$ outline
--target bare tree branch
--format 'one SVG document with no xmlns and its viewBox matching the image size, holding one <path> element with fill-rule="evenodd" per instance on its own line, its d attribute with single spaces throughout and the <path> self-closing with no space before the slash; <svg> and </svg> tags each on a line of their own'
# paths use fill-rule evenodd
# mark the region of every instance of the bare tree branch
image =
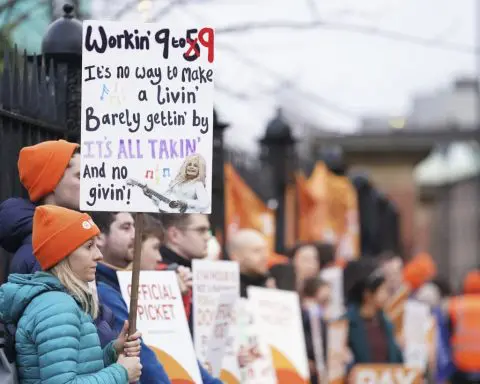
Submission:
<svg viewBox="0 0 480 384">
<path fill-rule="evenodd" d="M 279 82 L 285 83 L 294 90 L 297 94 L 315 102 L 327 109 L 340 115 L 355 119 L 357 119 L 358 115 L 350 110 L 342 106 L 340 106 L 316 93 L 304 90 L 299 87 L 288 78 L 281 74 L 272 70 L 272 68 L 262 64 L 246 56 L 234 47 L 230 45 L 218 43 L 215 47 L 226 51 L 234 55 L 236 59 L 251 68 L 255 68 Z"/>
<path fill-rule="evenodd" d="M 216 28 L 216 34 L 228 34 L 253 32 L 261 30 L 283 29 L 288 30 L 310 30 L 319 28 L 343 31 L 379 37 L 425 46 L 444 49 L 461 53 L 478 55 L 480 52 L 480 48 L 443 41 L 434 38 L 434 39 L 411 35 L 400 32 L 380 29 L 375 27 L 320 20 L 302 22 L 290 21 L 282 21 L 250 22 L 224 27 Z"/>
</svg>

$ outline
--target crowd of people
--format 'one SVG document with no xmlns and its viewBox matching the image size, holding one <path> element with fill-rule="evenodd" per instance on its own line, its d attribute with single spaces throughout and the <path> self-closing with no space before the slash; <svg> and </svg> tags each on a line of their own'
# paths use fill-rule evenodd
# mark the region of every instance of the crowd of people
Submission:
<svg viewBox="0 0 480 384">
<path fill-rule="evenodd" d="M 76 144 L 60 140 L 45 142 L 21 149 L 18 165 L 20 179 L 30 199 L 12 198 L 0 203 L 0 246 L 13 255 L 10 263 L 8 281 L 0 287 L 0 320 L 5 332 L 4 354 L 15 364 L 19 383 L 79 384 L 102 383 L 170 383 L 169 377 L 154 352 L 143 341 L 139 332 L 128 336 L 128 305 L 122 297 L 116 271 L 131 269 L 135 239 L 135 219 L 129 212 L 99 212 L 83 213 L 79 211 L 80 169 L 80 147 Z M 402 363 L 405 343 L 396 321 L 388 309 L 389 303 L 402 291 L 408 292 L 408 297 L 427 304 L 436 322 L 435 363 L 424 376 L 433 383 L 480 383 L 480 346 L 476 339 L 480 331 L 480 270 L 471 272 L 465 279 L 464 290 L 459 296 L 452 296 L 447 284 L 436 278 L 434 262 L 423 255 L 406 265 L 396 254 L 383 254 L 342 264 L 343 275 L 344 311 L 341 317 L 348 321 L 348 341 L 343 354 L 345 366 L 349 368 L 362 363 Z M 290 251 L 290 264 L 269 266 L 269 248 L 265 237 L 257 230 L 245 228 L 229 237 L 226 251 L 229 259 L 239 262 L 241 295 L 246 298 L 248 286 L 295 290 L 300 296 L 306 347 L 312 383 L 318 382 L 318 356 L 315 352 L 312 320 L 317 321 L 322 337 L 323 363 L 328 364 L 328 327 L 334 287 L 320 276 L 326 269 L 339 267 L 333 245 L 318 243 L 299 244 Z M 185 310 L 192 331 L 192 261 L 196 259 L 218 259 L 224 256 L 218 248 L 212 254 L 209 216 L 202 214 L 145 214 L 141 243 L 141 270 L 164 270 L 172 267 L 176 272 Z M 221 382 L 199 363 L 202 379 L 205 384 Z"/>
</svg>

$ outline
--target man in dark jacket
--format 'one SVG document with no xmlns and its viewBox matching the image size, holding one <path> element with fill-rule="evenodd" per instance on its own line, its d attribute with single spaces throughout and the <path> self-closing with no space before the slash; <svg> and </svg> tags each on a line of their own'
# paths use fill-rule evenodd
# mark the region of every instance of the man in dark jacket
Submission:
<svg viewBox="0 0 480 384">
<path fill-rule="evenodd" d="M 238 262 L 240 270 L 241 296 L 247 298 L 247 288 L 250 286 L 274 288 L 276 287 L 275 281 L 269 273 L 268 266 L 268 246 L 264 235 L 253 229 L 241 229 L 230 238 L 228 245 L 228 251 L 230 259 Z"/>
<path fill-rule="evenodd" d="M 55 205 L 78 210 L 79 206 L 80 172 L 80 153 L 78 144 L 72 143 L 62 140 L 48 141 L 32 146 L 23 148 L 20 152 L 18 163 L 18 168 L 21 182 L 28 192 L 30 200 L 15 198 L 8 199 L 0 204 L 0 246 L 14 255 L 10 267 L 10 273 L 30 274 L 42 269 L 33 254 L 32 243 L 32 229 L 33 217 L 36 206 L 42 204 Z M 106 306 L 101 306 L 99 315 L 95 321 L 102 346 L 104 346 L 117 337 L 119 333 L 112 329 L 113 319 L 113 313 Z"/>
<path fill-rule="evenodd" d="M 208 241 L 210 237 L 210 224 L 207 215 L 201 214 L 162 214 L 160 218 L 165 231 L 165 242 L 160 251 L 162 258 L 162 263 L 168 265 L 175 264 L 192 269 L 192 259 L 203 259 L 207 256 L 208 248 Z M 191 332 L 193 335 L 193 310 L 191 307 L 188 321 Z"/>
</svg>

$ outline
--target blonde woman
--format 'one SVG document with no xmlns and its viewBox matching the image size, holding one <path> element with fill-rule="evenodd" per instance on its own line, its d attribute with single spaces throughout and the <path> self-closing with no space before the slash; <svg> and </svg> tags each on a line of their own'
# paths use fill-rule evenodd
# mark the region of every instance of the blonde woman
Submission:
<svg viewBox="0 0 480 384">
<path fill-rule="evenodd" d="M 208 194 L 206 188 L 206 162 L 202 155 L 198 154 L 193 154 L 185 159 L 176 176 L 171 182 L 167 191 L 166 195 L 173 200 L 170 204 L 170 208 L 180 208 L 186 205 L 186 212 L 202 212 L 208 210 L 210 203 Z"/>
<path fill-rule="evenodd" d="M 95 243 L 99 230 L 88 215 L 56 206 L 46 205 L 36 208 L 33 220 L 32 242 L 34 254 L 44 272 L 28 275 L 13 274 L 9 277 L 9 281 L 0 288 L 0 318 L 3 323 L 16 325 L 15 341 L 16 361 L 19 383 L 78 384 L 102 383 L 107 384 L 125 384 L 137 381 L 141 373 L 141 366 L 138 355 L 140 350 L 140 334 L 136 333 L 127 339 L 127 323 L 118 338 L 110 343 L 102 351 L 93 319 L 98 315 L 98 302 L 87 284 L 94 280 L 97 264 L 103 258 Z"/>
</svg>

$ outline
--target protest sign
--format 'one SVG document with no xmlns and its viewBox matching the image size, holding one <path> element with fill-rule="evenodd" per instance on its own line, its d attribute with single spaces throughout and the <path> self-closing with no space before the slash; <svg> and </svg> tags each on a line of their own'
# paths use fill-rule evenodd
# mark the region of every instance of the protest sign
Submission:
<svg viewBox="0 0 480 384">
<path fill-rule="evenodd" d="M 294 292 L 262 288 L 250 286 L 247 290 L 249 299 L 251 302 L 253 312 L 258 324 L 258 328 L 261 333 L 270 346 L 278 383 L 301 384 L 306 384 L 310 378 L 309 371 L 302 320 L 300 310 L 300 304 L 298 294 Z"/>
<path fill-rule="evenodd" d="M 213 320 L 210 336 L 208 342 L 206 356 L 206 362 L 210 365 L 212 376 L 217 377 L 221 376 L 225 351 L 229 348 L 230 363 L 236 364 L 229 370 L 225 369 L 224 378 L 224 384 L 239 383 L 239 379 L 232 380 L 233 376 L 230 371 L 236 372 L 240 377 L 237 356 L 235 352 L 233 341 L 234 339 L 235 326 L 233 323 L 235 314 L 234 313 L 236 302 L 239 298 L 238 294 L 224 292 L 219 295 L 216 308 L 216 314 Z M 232 330 L 233 335 L 229 335 Z"/>
<path fill-rule="evenodd" d="M 190 334 L 176 275 L 174 271 L 141 271 L 140 276 L 140 281 L 138 293 L 137 320 L 137 327 L 142 333 L 143 341 L 152 349 L 163 366 L 172 383 L 193 384 L 202 383 L 201 377 Z M 131 277 L 131 271 L 119 271 L 117 274 L 122 295 L 126 303 L 130 303 Z"/>
<path fill-rule="evenodd" d="M 241 384 L 278 384 L 273 363 L 271 350 L 263 334 L 258 326 L 257 320 L 253 310 L 252 303 L 247 299 L 241 298 L 237 300 L 236 313 L 236 322 L 237 324 L 235 346 L 238 351 L 238 356 L 241 375 Z"/>
<path fill-rule="evenodd" d="M 97 21 L 84 21 L 82 54 L 81 167 L 80 208 L 87 211 L 169 212 L 175 213 L 192 212 L 211 213 L 213 93 L 214 32 L 212 28 L 167 28 L 162 24 L 144 23 L 130 24 L 123 22 Z"/>
<path fill-rule="evenodd" d="M 405 347 L 403 352 L 405 364 L 410 367 L 420 369 L 425 372 L 429 361 L 429 343 L 428 336 L 432 323 L 429 307 L 424 303 L 414 300 L 406 300 L 404 307 L 404 317 L 403 324 Z"/>
<path fill-rule="evenodd" d="M 210 361 L 208 356 L 209 348 L 211 352 L 217 351 L 209 356 L 212 357 L 219 356 L 218 350 L 223 349 L 226 354 L 220 362 L 221 372 L 220 376 L 225 384 L 235 384 L 240 382 L 240 374 L 234 342 L 235 333 L 228 330 L 234 323 L 234 305 L 240 294 L 240 280 L 238 262 L 225 261 L 194 260 L 192 264 L 193 274 L 193 300 L 195 304 L 193 308 L 194 343 L 197 356 L 205 366 L 210 366 L 214 373 L 219 361 Z M 222 327 L 221 334 L 216 333 L 216 337 L 212 337 L 212 333 L 218 332 Z M 224 345 L 221 345 L 223 339 Z"/>
<path fill-rule="evenodd" d="M 346 367 L 348 362 L 346 358 L 348 331 L 348 321 L 343 319 L 333 321 L 328 324 L 327 339 L 328 350 L 327 353 L 327 362 L 328 384 L 339 384 L 343 383 L 346 376 Z"/>
<path fill-rule="evenodd" d="M 322 269 L 320 273 L 320 277 L 324 280 L 329 283 L 331 287 L 332 297 L 331 301 L 326 311 L 326 314 L 329 319 L 336 319 L 343 315 L 344 311 L 344 303 L 343 280 L 343 269 L 340 267 L 335 266 Z"/>
<path fill-rule="evenodd" d="M 397 364 L 356 364 L 350 374 L 350 378 L 349 383 L 356 384 L 422 384 L 422 376 L 420 371 Z"/>
</svg>

